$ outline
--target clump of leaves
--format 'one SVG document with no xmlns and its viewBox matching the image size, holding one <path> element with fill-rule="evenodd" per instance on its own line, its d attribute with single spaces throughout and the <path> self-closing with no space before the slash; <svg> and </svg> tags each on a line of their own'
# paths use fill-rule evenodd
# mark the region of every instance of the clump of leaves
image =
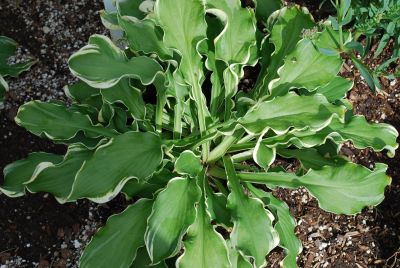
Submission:
<svg viewBox="0 0 400 268">
<path fill-rule="evenodd" d="M 342 64 L 341 56 L 323 54 L 316 47 L 332 48 L 328 31 L 314 32 L 311 39 L 303 36 L 304 29 L 313 29 L 316 25 L 307 10 L 296 6 L 273 10 L 261 3 L 254 9 L 242 7 L 239 0 L 158 0 L 152 8 L 147 1 L 118 0 L 116 14 L 102 14 L 107 26 L 124 30 L 126 49 L 120 49 L 105 36 L 93 35 L 88 44 L 69 59 L 70 70 L 81 81 L 65 88 L 73 103 L 69 106 L 59 102 L 29 102 L 19 109 L 16 122 L 34 134 L 47 137 L 58 143 L 68 144 L 68 152 L 63 156 L 46 153 L 35 153 L 4 168 L 5 182 L 1 190 L 11 197 L 21 196 L 26 192 L 50 192 L 61 204 L 85 198 L 100 203 L 107 202 L 120 193 L 136 201 L 121 213 L 110 217 L 105 225 L 93 238 L 81 257 L 81 267 L 174 267 L 229 267 L 264 267 L 268 253 L 279 245 L 286 250 L 283 267 L 296 267 L 296 257 L 301 251 L 301 244 L 294 232 L 296 223 L 285 203 L 274 197 L 270 190 L 279 187 L 294 189 L 304 187 L 318 200 L 321 208 L 329 212 L 352 215 L 366 207 L 379 204 L 384 199 L 384 190 L 391 180 L 385 173 L 387 166 L 378 162 L 373 170 L 353 163 L 339 153 L 343 142 L 352 141 L 356 148 L 371 148 L 377 151 L 386 150 L 390 156 L 394 155 L 398 133 L 392 126 L 385 124 L 370 124 L 361 116 L 352 115 L 351 107 L 343 98 L 353 82 L 337 76 Z M 239 87 L 245 67 L 261 66 L 256 82 L 248 88 Z M 296 173 L 287 171 L 274 163 L 277 157 L 284 159 L 299 159 L 300 165 Z M 255 26 L 262 25 L 264 34 Z"/>
<path fill-rule="evenodd" d="M 3 105 L 3 101 L 5 94 L 9 89 L 8 85 L 4 78 L 8 76 L 16 77 L 24 71 L 29 70 L 31 66 L 36 62 L 31 60 L 24 63 L 20 63 L 12 64 L 9 63 L 9 58 L 15 55 L 16 50 L 18 46 L 16 42 L 9 38 L 4 36 L 0 36 L 0 107 Z"/>
<path fill-rule="evenodd" d="M 333 30 L 337 31 L 336 38 L 332 36 L 337 44 L 337 51 L 340 53 L 347 53 L 366 81 L 371 90 L 382 89 L 379 79 L 381 77 L 385 77 L 392 80 L 400 76 L 400 70 L 390 73 L 388 72 L 388 68 L 391 64 L 395 64 L 400 59 L 400 40 L 399 36 L 400 32 L 400 2 L 396 0 L 378 0 L 374 1 L 354 0 L 337 0 L 334 4 L 337 11 L 337 17 L 330 17 Z M 379 57 L 391 39 L 393 39 L 394 46 L 392 55 L 372 70 L 363 63 L 362 59 L 366 57 L 371 51 L 372 44 L 377 44 L 376 50 L 374 51 L 373 58 Z M 357 52 L 362 57 L 357 58 L 355 52 Z"/>
</svg>

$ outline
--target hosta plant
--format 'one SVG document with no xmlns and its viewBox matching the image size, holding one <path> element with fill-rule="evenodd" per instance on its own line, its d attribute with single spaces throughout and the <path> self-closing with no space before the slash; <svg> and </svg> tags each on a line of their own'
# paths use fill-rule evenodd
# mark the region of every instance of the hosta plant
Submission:
<svg viewBox="0 0 400 268">
<path fill-rule="evenodd" d="M 29 70 L 31 66 L 36 62 L 32 60 L 23 63 L 9 64 L 9 58 L 15 55 L 16 50 L 18 45 L 15 41 L 9 38 L 4 36 L 0 36 L 0 108 L 3 104 L 3 100 L 5 95 L 9 88 L 7 83 L 4 78 L 8 76 L 16 77 L 24 71 Z"/>
<path fill-rule="evenodd" d="M 302 250 L 301 244 L 294 231 L 297 221 L 290 215 L 288 206 L 273 195 L 271 189 L 281 187 L 293 189 L 304 187 L 318 200 L 321 208 L 329 212 L 351 215 L 361 211 L 364 207 L 377 205 L 384 199 L 384 188 L 390 184 L 390 178 L 385 173 L 387 166 L 378 162 L 372 170 L 359 165 L 340 155 L 341 144 L 351 141 L 356 148 L 368 148 L 394 155 L 398 133 L 391 125 L 368 123 L 364 117 L 352 114 L 351 106 L 343 99 L 353 82 L 337 76 L 342 64 L 340 56 L 321 53 L 318 48 L 333 46 L 328 32 L 322 28 L 315 30 L 317 26 L 307 10 L 296 6 L 280 8 L 280 2 L 263 1 L 253 9 L 241 6 L 240 0 L 158 0 L 152 7 L 148 1 L 118 0 L 116 14 L 102 14 L 105 25 L 124 30 L 124 39 L 117 46 L 105 36 L 93 35 L 88 44 L 69 58 L 70 70 L 80 81 L 65 88 L 73 104 L 34 101 L 21 106 L 15 122 L 35 134 L 69 146 L 65 156 L 41 152 L 9 165 L 4 169 L 5 181 L 1 189 L 7 196 L 16 197 L 29 192 L 50 192 L 60 203 L 73 202 L 85 198 L 101 204 L 122 193 L 133 202 L 122 213 L 111 216 L 87 246 L 80 260 L 80 267 L 264 267 L 269 253 L 278 246 L 285 250 L 284 267 L 296 267 L 296 257 Z M 297 158 L 297 168 L 289 172 L 276 163 L 289 162 Z M 259 76 L 243 83 L 245 69 Z"/>
</svg>

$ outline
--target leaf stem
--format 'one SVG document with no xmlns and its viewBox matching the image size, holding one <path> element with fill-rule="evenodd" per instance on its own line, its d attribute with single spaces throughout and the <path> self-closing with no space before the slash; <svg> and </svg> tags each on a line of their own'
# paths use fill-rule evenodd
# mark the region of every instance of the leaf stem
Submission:
<svg viewBox="0 0 400 268">
<path fill-rule="evenodd" d="M 235 176 L 241 180 L 241 181 L 246 182 L 260 184 L 265 184 L 275 186 L 279 185 L 279 186 L 291 188 L 297 187 L 299 178 L 298 176 L 292 173 L 274 172 L 237 172 Z M 224 169 L 217 166 L 214 166 L 208 169 L 208 175 L 217 178 L 226 180 L 227 178 L 226 174 Z"/>
<path fill-rule="evenodd" d="M 209 157 L 207 162 L 209 163 L 213 163 L 220 159 L 223 155 L 224 156 L 231 146 L 238 140 L 242 137 L 246 130 L 242 129 L 237 129 L 231 136 L 227 136 L 223 139 L 221 143 L 219 144 L 210 152 Z"/>
<path fill-rule="evenodd" d="M 166 96 L 165 92 L 160 93 L 162 94 L 158 94 L 156 108 L 155 122 L 156 126 L 156 131 L 160 133 L 162 132 L 163 114 L 163 110 L 166 103 Z"/>
<path fill-rule="evenodd" d="M 196 103 L 198 115 L 199 127 L 201 137 L 202 137 L 207 134 L 206 133 L 206 112 L 207 110 L 206 101 L 204 98 L 199 82 L 193 77 L 191 82 L 193 89 L 193 96 Z M 210 148 L 210 144 L 207 140 L 202 146 L 202 159 L 204 163 L 208 160 Z"/>
</svg>

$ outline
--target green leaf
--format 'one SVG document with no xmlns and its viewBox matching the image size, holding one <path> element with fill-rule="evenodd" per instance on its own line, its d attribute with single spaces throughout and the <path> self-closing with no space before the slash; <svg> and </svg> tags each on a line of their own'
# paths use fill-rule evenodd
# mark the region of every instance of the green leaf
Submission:
<svg viewBox="0 0 400 268">
<path fill-rule="evenodd" d="M 195 177 L 202 171 L 203 167 L 201 163 L 200 157 L 194 154 L 192 151 L 187 150 L 183 152 L 182 152 L 178 158 L 175 163 L 175 170 L 180 174 L 184 175 L 188 175 L 192 177 Z"/>
<path fill-rule="evenodd" d="M 302 9 L 297 6 L 285 7 L 276 12 L 276 20 L 277 20 L 272 29 L 269 41 L 274 44 L 275 50 L 271 58 L 270 64 L 267 68 L 263 68 L 264 72 L 259 74 L 259 77 L 256 83 L 255 92 L 256 96 L 265 96 L 268 92 L 268 84 L 274 79 L 278 77 L 278 69 L 282 66 L 287 55 L 294 50 L 299 40 L 301 39 L 304 29 L 309 29 L 315 26 L 312 16 L 309 14 L 308 10 L 304 8 Z M 267 55 L 262 55 L 260 56 L 264 57 Z"/>
<path fill-rule="evenodd" d="M 168 267 L 164 261 L 161 262 L 157 264 L 153 265 L 147 251 L 146 247 L 142 247 L 138 249 L 135 260 L 134 261 L 131 266 L 131 268 L 168 268 Z"/>
<path fill-rule="evenodd" d="M 146 246 L 153 263 L 157 263 L 176 254 L 180 250 L 182 237 L 186 232 L 188 227 L 195 221 L 196 213 L 195 204 L 200 200 L 200 190 L 196 183 L 195 179 L 181 178 L 178 177 L 171 180 L 163 191 L 159 193 L 154 203 L 152 212 L 148 220 L 148 225 L 145 236 Z"/>
<path fill-rule="evenodd" d="M 78 81 L 78 82 L 71 85 L 68 85 L 64 87 L 64 91 L 67 96 L 74 101 L 81 104 L 87 104 L 93 106 L 97 108 L 102 105 L 102 101 L 101 103 L 97 103 L 92 100 L 96 96 L 100 96 L 100 101 L 101 99 L 100 93 L 99 89 L 90 86 L 84 82 L 82 81 Z"/>
<path fill-rule="evenodd" d="M 281 0 L 255 0 L 256 8 L 255 7 L 257 20 L 267 23 L 269 17 L 272 13 L 281 8 L 283 4 Z"/>
<path fill-rule="evenodd" d="M 297 188 L 302 186 L 308 189 L 311 194 L 318 199 L 320 207 L 329 212 L 340 214 L 352 215 L 359 212 L 366 206 L 374 206 L 380 203 L 384 198 L 384 191 L 386 186 L 390 185 L 392 179 L 385 174 L 387 167 L 385 164 L 377 163 L 375 170 L 372 171 L 362 166 L 352 163 L 346 163 L 345 165 L 337 167 L 330 166 L 326 166 L 319 170 L 310 170 L 306 175 L 299 177 L 292 173 L 238 173 L 239 178 L 254 183 L 263 183 L 271 187 L 278 187 Z"/>
<path fill-rule="evenodd" d="M 37 101 L 31 101 L 21 106 L 18 111 L 15 121 L 17 124 L 25 128 L 32 133 L 39 136 L 45 135 L 47 137 L 54 140 L 65 140 L 73 138 L 79 131 L 83 131 L 87 137 L 94 138 L 102 136 L 111 137 L 115 136 L 118 133 L 114 130 L 105 128 L 99 124 L 98 125 L 94 125 L 89 116 L 71 110 L 61 103 L 48 103 Z"/>
<path fill-rule="evenodd" d="M 329 83 L 324 86 L 320 87 L 315 90 L 315 92 L 323 95 L 327 98 L 329 102 L 334 102 L 338 100 L 343 99 L 346 95 L 346 93 L 352 89 L 353 85 L 353 81 L 344 78 L 339 76 L 333 78 Z"/>
<path fill-rule="evenodd" d="M 111 216 L 107 221 L 106 225 L 97 232 L 85 249 L 80 260 L 80 267 L 84 268 L 97 267 L 95 268 L 124 267 L 130 267 L 130 266 L 135 258 L 137 250 L 144 245 L 144 235 L 147 224 L 147 219 L 150 215 L 153 202 L 150 200 L 142 199 L 130 206 L 121 213 Z"/>
<path fill-rule="evenodd" d="M 156 74 L 162 71 L 161 66 L 154 60 L 148 57 L 141 56 L 128 59 L 123 51 L 113 44 L 109 38 L 99 35 L 94 35 L 90 37 L 88 45 L 80 49 L 78 52 L 71 56 L 68 62 L 71 72 L 76 76 L 91 86 L 98 88 L 108 88 L 117 84 L 121 79 L 126 77 L 138 79 L 145 85 L 151 84 L 154 81 Z"/>
<path fill-rule="evenodd" d="M 9 76 L 16 77 L 22 72 L 31 69 L 29 68 L 37 62 L 33 60 L 32 60 L 22 63 L 13 64 L 9 65 L 8 60 L 10 57 L 15 55 L 18 45 L 15 41 L 10 38 L 4 36 L 0 36 L 0 75 L 3 76 Z"/>
<path fill-rule="evenodd" d="M 374 58 L 377 58 L 383 51 L 390 39 L 390 36 L 388 34 L 384 34 L 380 40 L 379 44 L 374 54 Z"/>
<path fill-rule="evenodd" d="M 234 223 L 234 227 L 231 233 L 230 237 L 233 245 L 246 256 L 253 257 L 255 261 L 255 267 L 264 267 L 266 263 L 266 257 L 269 252 L 278 245 L 279 241 L 278 235 L 272 225 L 274 218 L 270 212 L 264 209 L 263 203 L 259 199 L 246 196 L 241 185 L 234 169 L 232 160 L 228 157 L 224 157 L 223 160 L 231 191 L 228 197 L 228 207 L 232 212 L 232 219 Z"/>
<path fill-rule="evenodd" d="M 311 40 L 303 39 L 297 45 L 294 51 L 286 56 L 284 65 L 278 71 L 279 78 L 272 81 L 269 85 L 269 90 L 273 96 L 284 94 L 292 88 L 305 88 L 310 91 L 314 90 L 321 85 L 327 84 L 336 77 L 342 65 L 342 60 L 339 55 L 328 56 L 321 53 L 314 46 Z"/>
<path fill-rule="evenodd" d="M 34 193 L 39 192 L 48 192 L 55 196 L 60 203 L 64 203 L 71 191 L 77 173 L 85 161 L 91 157 L 93 152 L 81 147 L 82 146 L 71 145 L 62 162 L 57 163 L 45 162 L 38 165 L 30 180 L 26 184 L 29 191 Z"/>
<path fill-rule="evenodd" d="M 365 80 L 371 91 L 375 93 L 376 89 L 376 85 L 375 84 L 374 79 L 370 71 L 367 66 L 366 66 L 359 60 L 354 56 L 351 57 L 351 58 L 353 62 L 356 67 L 360 72 L 361 75 Z"/>
<path fill-rule="evenodd" d="M 62 156 L 43 152 L 39 152 L 37 153 L 31 153 L 27 158 L 20 160 L 14 162 L 6 166 L 3 171 L 4 177 L 4 185 L 0 187 L 0 191 L 10 197 L 17 197 L 21 196 L 25 194 L 25 183 L 29 181 L 38 165 L 43 162 L 51 164 L 52 163 L 56 164 L 62 161 Z"/>
<path fill-rule="evenodd" d="M 111 139 L 108 143 L 98 147 L 91 158 L 87 160 L 77 174 L 73 186 L 72 191 L 68 197 L 68 200 L 75 200 L 83 198 L 87 198 L 95 202 L 102 203 L 106 202 L 116 196 L 128 180 L 135 178 L 140 181 L 142 181 L 154 173 L 160 164 L 163 156 L 161 146 L 161 141 L 159 137 L 151 133 L 132 132 L 128 132 Z"/>
<path fill-rule="evenodd" d="M 118 0 L 116 1 L 117 5 L 117 9 L 120 16 L 128 16 L 135 17 L 138 19 L 142 19 L 146 16 L 146 12 L 140 8 L 143 2 L 148 2 L 148 0 Z"/>
<path fill-rule="evenodd" d="M 227 196 L 221 193 L 214 193 L 209 186 L 206 186 L 207 198 L 207 207 L 210 214 L 212 220 L 215 220 L 217 224 L 221 224 L 227 227 L 232 227 L 231 221 L 231 214 L 229 210 L 227 208 Z"/>
<path fill-rule="evenodd" d="M 1 66 L 5 66 L 3 67 L 4 69 L 6 64 L 7 66 L 7 62 L 9 58 L 15 54 L 18 44 L 12 39 L 5 36 L 0 36 L 0 62 Z"/>
<path fill-rule="evenodd" d="M 287 204 L 273 197 L 271 193 L 268 193 L 270 202 L 267 205 L 270 210 L 274 211 L 277 216 L 277 221 L 274 226 L 279 235 L 280 240 L 279 245 L 284 248 L 286 252 L 286 256 L 283 261 L 282 265 L 286 268 L 297 268 L 297 263 L 296 258 L 302 250 L 302 245 L 300 240 L 296 237 L 295 232 L 296 222 L 294 218 L 291 214 L 289 208 Z"/>
<path fill-rule="evenodd" d="M 144 120 L 146 111 L 145 104 L 143 99 L 141 90 L 138 89 L 130 85 L 129 79 L 122 79 L 119 83 L 114 86 L 110 88 L 105 89 L 101 89 L 101 94 L 106 102 L 111 104 L 116 103 L 123 103 L 127 107 L 129 111 L 135 119 L 140 120 Z"/>
<path fill-rule="evenodd" d="M 241 125 L 251 134 L 258 134 L 264 132 L 269 129 L 272 129 L 275 133 L 280 134 L 287 132 L 290 128 L 295 129 L 321 129 L 325 127 L 329 124 L 333 117 L 343 118 L 344 114 L 344 107 L 335 106 L 329 103 L 324 96 L 318 94 L 311 96 L 299 96 L 293 93 L 290 93 L 283 96 L 267 101 L 262 102 L 252 108 L 245 116 L 238 120 Z"/>
<path fill-rule="evenodd" d="M 250 184 L 247 184 L 248 187 L 253 194 L 262 200 L 267 207 L 273 212 L 277 220 L 274 226 L 279 235 L 280 240 L 279 245 L 285 249 L 286 255 L 281 265 L 286 268 L 297 268 L 297 262 L 296 258 L 302 250 L 302 245 L 300 240 L 296 236 L 295 232 L 296 222 L 294 218 L 291 214 L 288 205 L 284 202 L 274 197 L 271 192 L 266 192 L 260 189 L 256 188 Z"/>
<path fill-rule="evenodd" d="M 129 48 L 135 52 L 155 53 L 163 60 L 167 60 L 172 58 L 172 52 L 167 49 L 164 44 L 162 40 L 163 33 L 161 29 L 157 27 L 154 21 L 150 20 L 138 20 L 137 18 L 124 16 L 119 18 L 119 24 L 125 32 L 127 39 L 129 43 Z"/>
<path fill-rule="evenodd" d="M 222 118 L 224 117 L 224 112 L 225 94 L 223 88 L 223 72 L 225 68 L 225 63 L 216 60 L 215 55 L 212 51 L 209 51 L 207 55 L 206 66 L 208 70 L 212 71 L 210 79 L 212 84 L 211 96 L 210 105 L 210 112 L 213 117 Z"/>
<path fill-rule="evenodd" d="M 195 222 L 190 226 L 184 241 L 184 253 L 177 259 L 177 267 L 186 268 L 204 268 L 213 267 L 230 268 L 230 264 L 228 256 L 228 250 L 225 241 L 221 235 L 217 233 L 211 223 L 210 215 L 208 214 L 206 206 L 206 199 L 203 191 L 203 194 L 197 207 L 197 214 Z M 203 184 L 205 174 L 202 172 L 199 176 L 199 181 Z"/>
</svg>

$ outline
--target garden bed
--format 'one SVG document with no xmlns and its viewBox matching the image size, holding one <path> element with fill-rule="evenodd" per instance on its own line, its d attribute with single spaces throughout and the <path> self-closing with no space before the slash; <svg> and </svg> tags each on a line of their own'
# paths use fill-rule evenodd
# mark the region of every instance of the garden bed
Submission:
<svg viewBox="0 0 400 268">
<path fill-rule="evenodd" d="M 53 99 L 66 100 L 62 88 L 74 80 L 68 69 L 66 61 L 70 55 L 84 45 L 92 33 L 106 33 L 100 21 L 98 12 L 102 7 L 101 1 L 78 0 L 64 1 L 37 1 L 31 0 L 18 4 L 14 1 L 9 0 L 0 5 L 0 35 L 10 36 L 23 46 L 18 55 L 30 55 L 38 60 L 36 66 L 16 79 L 8 79 L 10 86 L 10 92 L 7 96 L 4 109 L 0 111 L 0 168 L 35 151 L 65 153 L 65 147 L 60 145 L 56 146 L 48 141 L 35 137 L 16 125 L 13 120 L 19 106 L 32 99 L 48 100 Z M 392 185 L 386 189 L 386 200 L 375 209 L 365 209 L 362 213 L 355 216 L 339 216 L 322 211 L 315 200 L 304 190 L 276 190 L 274 194 L 287 202 L 298 223 L 297 232 L 302 241 L 304 247 L 298 262 L 301 267 L 400 267 L 400 261 L 396 261 L 400 243 L 400 211 L 398 201 L 400 197 L 400 158 L 389 159 L 382 153 L 374 153 L 368 150 L 355 150 L 350 145 L 343 148 L 343 153 L 367 167 L 372 167 L 377 160 L 387 163 L 393 180 Z M 81 251 L 97 228 L 103 225 L 108 216 L 122 210 L 127 203 L 121 196 L 107 204 L 100 205 L 85 201 L 60 205 L 48 194 L 37 194 L 15 199 L 10 199 L 0 194 L 0 263 L 9 267 L 76 267 Z M 386 91 L 376 95 L 372 94 L 358 72 L 349 64 L 343 70 L 342 75 L 355 81 L 353 90 L 349 94 L 348 99 L 353 103 L 355 113 L 365 115 L 369 121 L 388 122 L 400 130 L 400 81 L 394 82 L 382 81 Z M 279 267 L 279 263 L 283 256 L 282 251 L 276 249 L 269 257 L 268 267 Z M 391 49 L 390 44 L 379 60 L 383 60 Z M 368 65 L 376 64 L 378 60 L 369 60 Z M 311 10 L 315 10 L 316 6 L 310 5 Z"/>
</svg>

